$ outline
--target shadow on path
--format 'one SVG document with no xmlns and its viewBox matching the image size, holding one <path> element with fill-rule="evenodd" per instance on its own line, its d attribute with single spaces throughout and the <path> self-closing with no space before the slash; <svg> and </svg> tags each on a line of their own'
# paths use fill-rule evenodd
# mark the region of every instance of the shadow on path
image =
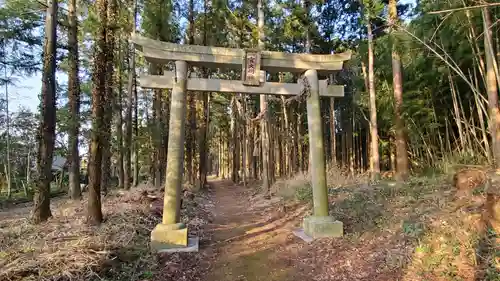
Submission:
<svg viewBox="0 0 500 281">
<path fill-rule="evenodd" d="M 207 231 L 212 232 L 213 241 L 203 247 L 207 253 L 208 273 L 206 281 L 243 280 L 253 281 L 258 280 L 299 280 L 301 274 L 293 267 L 285 248 L 293 244 L 301 243 L 293 236 L 291 231 L 303 216 L 305 211 L 305 207 L 289 206 L 287 213 L 279 212 L 277 207 L 272 205 L 277 203 L 277 199 L 265 200 L 260 195 L 252 196 L 253 189 L 234 185 L 229 181 L 214 181 L 213 185 L 215 189 L 215 213 L 214 222 L 208 226 Z"/>
</svg>

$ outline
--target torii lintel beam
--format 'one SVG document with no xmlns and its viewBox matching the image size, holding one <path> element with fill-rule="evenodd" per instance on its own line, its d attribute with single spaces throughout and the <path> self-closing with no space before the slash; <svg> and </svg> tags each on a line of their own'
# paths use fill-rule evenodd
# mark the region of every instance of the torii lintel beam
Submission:
<svg viewBox="0 0 500 281">
<path fill-rule="evenodd" d="M 242 93 L 249 94 L 261 94 L 280 95 L 291 96 L 300 94 L 302 89 L 302 85 L 295 83 L 285 83 L 267 82 L 263 83 L 259 86 L 245 86 L 241 81 L 237 80 L 207 79 L 201 78 L 189 78 L 187 81 L 187 90 L 206 92 Z M 174 84 L 175 74 L 172 72 L 165 72 L 165 75 L 141 75 L 138 79 L 139 85 L 143 88 L 158 88 L 162 89 L 169 88 L 173 88 Z M 319 91 L 320 96 L 335 97 L 344 97 L 344 86 L 340 85 L 328 85 L 326 80 L 319 80 Z"/>
<path fill-rule="evenodd" d="M 171 61 L 186 61 L 193 66 L 218 68 L 217 67 L 241 70 L 241 66 L 245 55 L 245 50 L 241 49 L 194 45 L 185 45 L 177 44 L 150 39 L 133 33 L 130 40 L 135 44 L 136 48 L 142 52 L 147 61 L 155 63 L 165 64 Z M 321 54 L 299 54 L 269 51 L 261 51 L 261 69 L 271 72 L 285 72 L 300 73 L 312 68 L 322 74 L 326 74 L 341 70 L 344 62 L 351 58 L 351 52 L 327 55 Z"/>
</svg>

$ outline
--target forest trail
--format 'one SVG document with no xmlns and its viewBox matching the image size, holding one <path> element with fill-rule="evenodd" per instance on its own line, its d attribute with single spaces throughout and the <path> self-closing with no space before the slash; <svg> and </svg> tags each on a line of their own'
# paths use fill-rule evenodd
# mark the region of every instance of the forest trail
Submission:
<svg viewBox="0 0 500 281">
<path fill-rule="evenodd" d="M 272 280 L 301 280 L 307 272 L 300 271 L 294 266 L 292 260 L 304 243 L 293 235 L 292 231 L 300 221 L 307 208 L 296 205 L 288 207 L 286 214 L 278 208 L 279 199 L 264 200 L 261 194 L 256 194 L 255 189 L 237 186 L 230 182 L 222 180 L 213 182 L 215 189 L 215 212 L 214 222 L 208 226 L 207 230 L 211 232 L 213 238 L 211 244 L 204 247 L 204 251 L 208 251 L 209 271 L 205 280 L 210 281 L 238 280 L 243 281 Z"/>
</svg>

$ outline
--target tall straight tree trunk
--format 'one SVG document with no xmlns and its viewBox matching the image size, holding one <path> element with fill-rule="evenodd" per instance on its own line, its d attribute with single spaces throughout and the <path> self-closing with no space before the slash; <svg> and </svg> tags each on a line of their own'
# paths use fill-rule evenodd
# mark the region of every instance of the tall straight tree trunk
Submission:
<svg viewBox="0 0 500 281">
<path fill-rule="evenodd" d="M 284 126 L 283 130 L 284 146 L 284 155 L 285 155 L 283 160 L 285 168 L 285 171 L 284 171 L 286 175 L 291 175 L 291 170 L 292 154 L 290 150 L 290 133 L 289 129 L 290 127 L 289 120 L 289 116 L 287 107 L 285 97 L 281 96 L 282 103 L 283 117 Z"/>
<path fill-rule="evenodd" d="M 171 90 L 163 90 L 162 109 L 162 118 L 163 122 L 162 124 L 163 128 L 162 141 L 162 148 L 160 152 L 161 153 L 160 158 L 161 159 L 160 164 L 160 180 L 163 184 L 166 177 L 166 167 L 167 165 L 166 160 L 168 148 L 169 121 L 170 117 L 170 96 Z"/>
<path fill-rule="evenodd" d="M 297 114 L 297 124 L 296 122 L 298 137 L 298 144 L 297 148 L 298 154 L 298 159 L 299 171 L 304 172 L 305 170 L 305 161 L 303 153 L 303 145 L 304 135 L 302 130 L 302 126 L 301 122 L 302 118 L 302 114 Z M 298 108 L 300 108 L 300 104 L 298 104 Z"/>
<path fill-rule="evenodd" d="M 398 52 L 396 48 L 396 39 L 393 37 L 392 56 L 393 84 L 394 90 L 394 94 L 395 128 L 396 154 L 396 163 L 397 167 L 396 172 L 396 180 L 404 181 L 409 177 L 409 164 L 404 121 L 402 117 L 403 93 L 402 77 L 401 60 Z M 394 30 L 394 25 L 398 21 L 397 8 L 397 0 L 389 0 L 389 20 Z"/>
<path fill-rule="evenodd" d="M 133 179 L 132 183 L 134 187 L 138 186 L 139 182 L 139 145 L 138 141 L 139 135 L 138 110 L 138 96 L 136 79 L 134 75 L 134 85 L 131 105 L 133 106 L 134 115 L 133 116 L 133 140 L 132 137 L 132 132 L 130 132 L 131 137 L 132 141 L 132 147 L 133 169 L 133 176 L 132 174 Z M 130 178 L 124 176 L 124 183 Z"/>
<path fill-rule="evenodd" d="M 108 26 L 106 36 L 106 85 L 105 92 L 106 90 L 104 105 L 104 119 L 102 139 L 101 145 L 103 150 L 102 157 L 102 164 L 101 187 L 103 194 L 107 194 L 110 183 L 111 171 L 111 127 L 113 116 L 114 90 L 114 51 L 116 43 L 115 28 L 117 24 L 117 0 L 108 0 L 107 15 L 107 22 Z"/>
<path fill-rule="evenodd" d="M 115 121 L 115 127 L 117 139 L 117 152 L 118 184 L 118 188 L 120 189 L 124 188 L 124 178 L 123 147 L 123 131 L 122 127 L 123 123 L 122 111 L 123 99 L 123 59 L 124 61 L 123 52 L 123 46 L 121 38 L 117 41 L 119 42 L 118 51 L 119 49 L 118 62 L 118 69 L 116 78 L 118 82 L 118 94 L 117 98 L 114 103 L 115 107 L 114 111 L 116 120 Z"/>
<path fill-rule="evenodd" d="M 43 60 L 41 117 L 42 118 L 39 129 L 39 142 L 37 164 L 38 177 L 36 183 L 32 216 L 32 222 L 37 223 L 45 221 L 51 216 L 50 203 L 50 186 L 52 178 L 52 164 L 55 138 L 56 116 L 56 81 L 55 77 L 56 67 L 57 18 L 58 2 L 53 0 L 48 0 L 47 7 L 45 25 L 44 54 Z"/>
<path fill-rule="evenodd" d="M 132 114 L 134 100 L 136 103 L 138 98 L 134 99 L 137 95 L 135 81 L 136 83 L 135 56 L 135 50 L 133 44 L 129 43 L 127 50 L 127 57 L 129 60 L 129 64 L 127 98 L 125 117 L 125 127 L 124 150 L 124 189 L 130 189 L 130 181 L 132 177 L 131 170 L 131 149 L 133 144 L 135 149 L 133 154 L 137 154 L 136 140 L 132 145 Z M 131 24 L 132 31 L 134 34 L 136 30 L 137 12 L 137 0 L 131 0 L 132 7 Z M 135 183 L 136 185 L 138 182 L 138 178 Z"/>
<path fill-rule="evenodd" d="M 258 179 L 258 167 L 257 169 L 258 161 L 258 150 L 257 133 L 257 126 L 251 124 L 250 133 L 251 134 L 249 138 L 250 144 L 250 148 L 251 148 L 249 153 L 250 163 L 250 169 L 251 169 L 250 173 L 251 177 L 254 181 Z M 254 113 L 252 110 L 252 114 Z"/>
<path fill-rule="evenodd" d="M 198 145 L 199 149 L 199 155 L 200 159 L 198 176 L 200 188 L 204 188 L 206 186 L 207 180 L 209 149 L 208 141 L 209 135 L 208 136 L 209 120 L 209 107 L 210 93 L 201 93 L 202 95 L 201 105 L 202 111 L 201 122 L 199 132 L 199 141 Z M 208 37 L 207 39 L 208 33 L 207 18 L 205 15 L 203 23 L 203 45 L 206 46 L 207 45 Z M 204 0 L 204 12 L 206 15 L 209 11 L 208 0 Z M 203 78 L 208 78 L 208 71 L 203 69 L 202 74 Z"/>
<path fill-rule="evenodd" d="M 331 153 L 330 157 L 330 161 L 333 166 L 336 166 L 336 132 L 335 121 L 336 123 L 335 116 L 335 102 L 334 97 L 330 98 L 330 112 L 329 110 L 330 118 L 329 117 L 330 125 L 330 153 Z"/>
<path fill-rule="evenodd" d="M 196 126 L 196 101 L 195 92 L 191 91 L 188 91 L 187 104 L 188 107 L 187 110 L 186 134 L 185 147 L 186 174 L 187 180 L 190 184 L 194 184 L 195 175 L 193 167 L 194 162 L 196 142 L 195 138 Z M 189 28 L 188 31 L 188 44 L 194 44 L 195 27 L 194 14 L 194 0 L 189 0 L 188 15 Z"/>
<path fill-rule="evenodd" d="M 493 46 L 492 34 L 490 28 L 491 24 L 491 20 L 489 12 L 487 8 L 482 8 L 483 25 L 485 30 L 484 37 L 486 68 L 486 85 L 488 96 L 489 120 L 489 126 L 492 142 L 492 151 L 493 161 L 495 168 L 500 168 L 500 112 L 498 106 L 498 89 L 495 71 L 496 59 Z"/>
<path fill-rule="evenodd" d="M 263 189 L 266 194 L 266 198 L 270 198 L 270 185 L 269 172 L 270 168 L 269 149 L 269 143 L 268 116 L 268 103 L 266 95 L 260 95 L 260 110 L 263 115 L 260 121 L 261 129 L 261 137 L 262 159 L 261 163 L 263 169 L 262 171 Z M 265 41 L 264 26 L 265 22 L 263 4 L 264 6 L 263 0 L 257 0 L 258 26 L 258 47 L 261 51 L 265 49 Z M 263 77 L 265 82 L 266 77 Z"/>
<path fill-rule="evenodd" d="M 236 96 L 232 96 L 230 104 L 231 108 L 230 135 L 231 133 L 230 149 L 231 147 L 230 155 L 232 156 L 231 167 L 232 167 L 231 172 L 231 180 L 235 183 L 239 183 L 239 167 L 240 159 L 239 155 L 240 151 L 239 144 L 239 131 L 236 101 Z"/>
<path fill-rule="evenodd" d="M 103 138 L 102 133 L 104 130 L 104 107 L 106 92 L 105 86 L 106 82 L 106 46 L 107 24 L 107 0 L 97 0 L 96 5 L 99 20 L 100 24 L 97 31 L 96 46 L 94 57 L 94 63 L 92 77 L 93 86 L 92 89 L 92 110 L 91 108 L 92 125 L 90 145 L 89 180 L 88 222 L 92 224 L 99 224 L 102 222 L 101 195 L 101 182 L 102 146 Z"/>
<path fill-rule="evenodd" d="M 241 164 L 242 178 L 244 187 L 246 187 L 247 183 L 247 167 L 248 169 L 247 163 L 248 149 L 247 128 L 247 122 L 246 118 L 247 114 L 246 112 L 247 108 L 246 103 L 246 97 L 245 95 L 241 95 L 242 100 L 241 101 L 241 108 L 242 106 L 241 115 L 241 120 L 243 120 L 242 124 L 241 137 L 242 144 L 241 147 L 242 148 L 241 155 L 242 155 L 241 159 Z"/>
<path fill-rule="evenodd" d="M 346 135 L 346 147 L 347 157 L 346 159 L 348 167 L 348 172 L 349 170 L 350 175 L 354 175 L 354 163 L 353 134 L 353 118 L 349 118 L 348 123 Z M 352 117 L 352 113 L 350 113 L 351 115 Z"/>
<path fill-rule="evenodd" d="M 68 87 L 68 91 L 70 114 L 69 147 L 69 182 L 70 198 L 74 200 L 81 200 L 80 175 L 79 140 L 78 141 L 80 123 L 79 119 L 80 113 L 80 93 L 78 53 L 78 26 L 76 14 L 76 0 L 70 0 L 68 8 L 68 21 L 69 25 L 68 36 L 68 45 L 69 49 L 68 58 L 69 66 Z"/>
<path fill-rule="evenodd" d="M 297 113 L 299 106 L 297 102 L 293 108 L 292 108 L 291 112 L 292 112 L 291 116 L 293 120 L 293 122 L 291 122 L 293 138 L 292 149 L 292 161 L 291 165 L 293 170 L 293 172 L 298 173 L 300 170 L 300 163 L 299 156 L 300 146 L 299 135 L 300 137 L 299 130 L 299 117 Z"/>
<path fill-rule="evenodd" d="M 162 118 L 163 120 L 162 111 L 162 101 L 163 89 L 154 89 L 153 100 L 153 123 L 154 121 L 153 136 L 154 157 L 153 164 L 153 182 L 156 187 L 159 188 L 161 187 L 161 166 L 163 165 L 161 157 L 163 154 L 162 149 L 163 151 L 162 144 L 163 140 L 162 133 L 164 129 Z M 151 73 L 158 75 L 162 75 L 161 67 L 158 65 L 153 65 Z"/>
<path fill-rule="evenodd" d="M 380 173 L 379 144 L 377 116 L 376 100 L 374 71 L 373 36 L 372 29 L 370 20 L 367 24 L 368 36 L 368 80 L 370 103 L 370 126 L 371 152 L 370 165 L 371 179 L 376 181 L 379 177 Z"/>
</svg>

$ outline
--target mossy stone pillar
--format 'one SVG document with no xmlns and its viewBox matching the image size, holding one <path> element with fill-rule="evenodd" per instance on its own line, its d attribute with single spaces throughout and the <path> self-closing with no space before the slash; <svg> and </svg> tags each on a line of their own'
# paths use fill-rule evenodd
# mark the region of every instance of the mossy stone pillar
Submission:
<svg viewBox="0 0 500 281">
<path fill-rule="evenodd" d="M 188 239 L 187 236 L 187 228 L 184 224 L 180 223 L 180 200 L 183 175 L 184 144 L 185 132 L 186 109 L 187 63 L 184 61 L 175 61 L 176 71 L 175 81 L 171 97 L 169 128 L 167 163 L 162 222 L 156 226 L 151 235 L 151 248 L 158 250 L 179 247 L 186 247 Z"/>
<path fill-rule="evenodd" d="M 309 154 L 311 183 L 313 191 L 313 216 L 305 218 L 303 224 L 305 233 L 314 238 L 325 237 L 338 237 L 343 235 L 343 227 L 342 223 L 329 216 L 328 205 L 328 193 L 326 179 L 326 169 L 324 144 L 320 106 L 319 85 L 317 70 L 306 70 L 305 75 L 311 88 L 307 100 L 308 133 L 309 137 Z"/>
</svg>

